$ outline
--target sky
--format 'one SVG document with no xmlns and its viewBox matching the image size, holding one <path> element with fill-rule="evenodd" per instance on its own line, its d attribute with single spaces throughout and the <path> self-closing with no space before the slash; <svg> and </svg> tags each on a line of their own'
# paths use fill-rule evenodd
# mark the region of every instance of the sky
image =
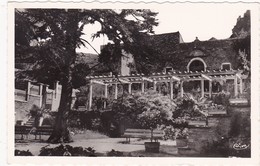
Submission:
<svg viewBox="0 0 260 166">
<path fill-rule="evenodd" d="M 154 27 L 155 34 L 170 33 L 179 31 L 183 38 L 184 42 L 190 42 L 194 41 L 197 36 L 200 41 L 208 40 L 212 37 L 215 37 L 217 39 L 225 39 L 230 37 L 232 33 L 232 29 L 236 23 L 239 16 L 243 17 L 244 13 L 246 12 L 247 8 L 243 6 L 227 5 L 216 4 L 214 5 L 191 5 L 184 5 L 180 4 L 178 5 L 172 5 L 161 8 L 151 9 L 153 11 L 158 12 L 157 18 L 159 23 L 158 27 Z M 93 41 L 90 35 L 100 29 L 100 25 L 97 24 L 84 27 L 84 32 L 88 35 L 84 35 L 83 38 L 92 43 L 93 47 L 100 53 L 100 45 L 105 45 L 108 41 L 106 37 L 102 37 Z M 77 52 L 95 53 L 94 49 L 89 47 L 77 49 Z"/>
</svg>

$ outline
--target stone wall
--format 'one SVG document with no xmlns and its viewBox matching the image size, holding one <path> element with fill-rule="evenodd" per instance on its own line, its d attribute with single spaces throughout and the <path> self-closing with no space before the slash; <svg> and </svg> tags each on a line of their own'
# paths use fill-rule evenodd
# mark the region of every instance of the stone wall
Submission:
<svg viewBox="0 0 260 166">
<path fill-rule="evenodd" d="M 167 65 L 172 64 L 173 69 L 178 70 L 183 70 L 181 71 L 187 70 L 187 66 L 190 61 L 194 58 L 200 57 L 206 64 L 208 70 L 219 69 L 221 68 L 221 64 L 224 63 L 231 63 L 231 67 L 236 70 L 238 66 L 238 52 L 234 47 L 235 43 L 244 39 L 227 39 L 225 40 L 201 41 L 196 41 L 189 43 L 182 43 L 172 47 L 172 50 L 167 50 L 169 51 L 165 54 L 167 55 L 161 55 L 168 57 Z M 202 53 L 198 55 L 196 54 L 191 54 L 195 51 L 198 51 Z M 178 60 L 178 63 L 174 62 L 174 61 Z"/>
<path fill-rule="evenodd" d="M 197 127 L 191 126 L 190 125 L 189 130 L 188 147 L 196 153 L 200 154 L 204 152 L 205 148 L 206 147 L 211 143 L 214 141 L 220 140 L 221 138 L 225 138 L 228 134 L 230 126 L 230 116 L 211 116 L 213 117 L 208 117 L 208 126 L 204 127 Z"/>
</svg>

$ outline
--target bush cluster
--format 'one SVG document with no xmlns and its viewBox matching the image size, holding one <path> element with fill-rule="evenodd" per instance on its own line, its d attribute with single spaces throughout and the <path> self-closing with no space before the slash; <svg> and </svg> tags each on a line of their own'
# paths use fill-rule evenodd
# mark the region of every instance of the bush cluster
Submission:
<svg viewBox="0 0 260 166">
<path fill-rule="evenodd" d="M 58 147 L 51 148 L 47 146 L 41 148 L 39 156 L 96 156 L 95 151 L 93 148 L 89 147 L 84 149 L 83 147 L 73 147 L 69 145 L 65 145 L 65 146 L 61 144 L 62 145 L 56 146 Z"/>
<path fill-rule="evenodd" d="M 239 112 L 233 112 L 230 119 L 230 124 L 226 127 L 225 124 L 219 123 L 217 127 L 216 125 L 215 131 L 218 135 L 216 140 L 209 142 L 208 142 L 207 146 L 203 147 L 204 153 L 204 154 L 211 155 L 215 155 L 223 157 L 235 156 L 236 157 L 250 157 L 251 155 L 251 147 L 250 143 L 251 138 L 250 127 L 250 118 L 249 113 Z M 234 147 L 236 143 L 236 145 L 240 146 L 238 148 Z M 246 148 L 243 146 L 247 146 Z"/>
<path fill-rule="evenodd" d="M 33 156 L 31 152 L 28 150 L 27 151 L 21 150 L 15 150 L 15 156 Z"/>
</svg>

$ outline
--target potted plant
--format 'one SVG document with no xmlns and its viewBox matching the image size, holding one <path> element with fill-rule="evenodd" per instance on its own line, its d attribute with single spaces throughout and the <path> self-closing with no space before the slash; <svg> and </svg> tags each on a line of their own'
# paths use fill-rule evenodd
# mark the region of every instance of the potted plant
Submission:
<svg viewBox="0 0 260 166">
<path fill-rule="evenodd" d="M 159 128 L 159 126 L 167 124 L 172 120 L 172 114 L 175 110 L 176 105 L 168 96 L 164 96 L 154 91 L 148 91 L 144 93 L 137 93 L 130 95 L 124 96 L 124 100 L 120 98 L 114 101 L 112 105 L 112 109 L 115 114 L 114 118 L 117 122 L 121 121 L 125 122 L 129 120 L 132 126 L 139 129 L 150 129 L 150 142 L 145 142 L 145 148 L 147 152 L 159 152 L 159 148 L 160 144 L 159 142 L 155 142 L 153 134 L 155 129 Z"/>
<path fill-rule="evenodd" d="M 159 151 L 160 146 L 160 142 L 156 142 L 154 141 L 153 132 L 155 129 L 159 128 L 159 126 L 166 124 L 170 121 L 171 121 L 173 109 L 174 109 L 174 105 L 172 103 L 169 99 L 163 98 L 159 95 L 153 95 L 151 94 L 148 99 L 149 100 L 143 100 L 144 98 L 141 100 L 145 102 L 143 107 L 142 108 L 142 113 L 137 116 L 137 119 L 141 127 L 146 129 L 150 129 L 151 133 L 150 142 L 145 142 L 145 148 L 146 152 L 149 152 L 158 153 Z"/>
</svg>

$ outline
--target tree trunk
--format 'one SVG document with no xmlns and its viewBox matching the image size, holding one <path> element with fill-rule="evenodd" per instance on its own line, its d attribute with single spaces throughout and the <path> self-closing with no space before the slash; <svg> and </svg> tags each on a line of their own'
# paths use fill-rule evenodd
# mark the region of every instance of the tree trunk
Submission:
<svg viewBox="0 0 260 166">
<path fill-rule="evenodd" d="M 67 11 L 67 18 L 69 22 L 65 25 L 66 33 L 66 40 L 65 45 L 66 49 L 64 53 L 64 57 L 65 63 L 63 70 L 64 69 L 63 73 L 64 75 L 61 81 L 62 88 L 61 99 L 59 108 L 53 132 L 52 133 L 48 140 L 49 143 L 64 143 L 73 142 L 72 138 L 68 129 L 68 114 L 70 110 L 71 106 L 72 98 L 72 72 L 75 64 L 76 58 L 76 52 L 77 36 L 78 36 L 77 32 L 79 19 L 78 18 L 78 14 L 77 10 L 72 9 Z"/>
<path fill-rule="evenodd" d="M 66 143 L 71 142 L 73 141 L 69 131 L 68 128 L 68 114 L 70 110 L 71 100 L 72 91 L 72 87 L 68 79 L 67 83 L 63 83 L 62 85 L 62 89 L 61 98 L 60 104 L 56 119 L 53 132 L 52 133 L 47 142 L 52 143 Z"/>
</svg>

